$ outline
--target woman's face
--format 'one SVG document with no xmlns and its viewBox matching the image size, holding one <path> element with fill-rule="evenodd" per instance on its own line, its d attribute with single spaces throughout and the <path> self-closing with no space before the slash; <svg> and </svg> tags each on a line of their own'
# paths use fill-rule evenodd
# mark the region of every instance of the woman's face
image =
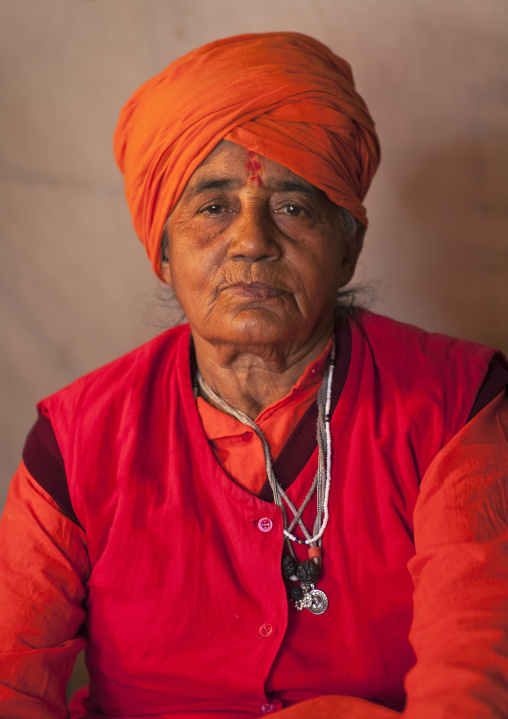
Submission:
<svg viewBox="0 0 508 719">
<path fill-rule="evenodd" d="M 327 198 L 323 192 L 285 167 L 227 141 L 222 141 L 193 174 L 168 222 L 169 251 L 167 260 L 162 263 L 163 277 L 172 288 L 189 321 L 195 338 L 217 344 L 224 343 L 237 346 L 282 344 L 295 350 L 319 339 L 332 327 L 338 289 L 351 280 L 362 239 L 343 240 L 338 207 Z"/>
</svg>

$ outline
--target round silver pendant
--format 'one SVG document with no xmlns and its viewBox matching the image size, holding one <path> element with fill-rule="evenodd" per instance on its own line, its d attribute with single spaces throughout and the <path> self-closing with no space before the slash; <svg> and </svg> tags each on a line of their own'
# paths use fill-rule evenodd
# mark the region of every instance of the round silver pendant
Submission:
<svg viewBox="0 0 508 719">
<path fill-rule="evenodd" d="M 323 613 L 327 610 L 328 606 L 328 599 L 326 595 L 322 590 L 314 589 L 309 593 L 312 601 L 308 609 L 314 614 L 318 615 Z"/>
</svg>

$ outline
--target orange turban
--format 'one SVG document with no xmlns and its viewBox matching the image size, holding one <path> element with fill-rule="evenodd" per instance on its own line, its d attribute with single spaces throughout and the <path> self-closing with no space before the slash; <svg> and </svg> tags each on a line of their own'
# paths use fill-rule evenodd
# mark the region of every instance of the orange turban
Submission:
<svg viewBox="0 0 508 719">
<path fill-rule="evenodd" d="M 122 110 L 114 138 L 115 159 L 124 175 L 126 196 L 136 232 L 145 246 L 155 271 L 160 276 L 160 243 L 167 216 L 174 208 L 193 172 L 222 138 L 231 141 L 287 167 L 325 192 L 332 201 L 346 208 L 359 221 L 366 224 L 366 212 L 362 202 L 379 162 L 380 150 L 372 119 L 362 98 L 356 93 L 349 65 L 317 40 L 299 33 L 274 32 L 236 36 L 210 43 L 181 57 L 137 90 Z"/>
</svg>

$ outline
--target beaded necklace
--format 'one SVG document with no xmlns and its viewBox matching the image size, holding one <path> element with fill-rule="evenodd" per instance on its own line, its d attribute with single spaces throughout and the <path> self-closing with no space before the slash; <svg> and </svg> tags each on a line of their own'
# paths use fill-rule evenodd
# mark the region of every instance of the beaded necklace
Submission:
<svg viewBox="0 0 508 719">
<path fill-rule="evenodd" d="M 299 509 L 297 509 L 275 477 L 268 443 L 263 433 L 250 417 L 227 403 L 209 386 L 198 370 L 196 380 L 202 395 L 228 414 L 252 429 L 261 440 L 265 459 L 266 473 L 273 494 L 274 502 L 282 512 L 284 537 L 289 554 L 282 557 L 282 574 L 288 588 L 288 594 L 298 610 L 306 608 L 315 614 L 322 614 L 328 607 L 328 598 L 324 592 L 314 587 L 320 575 L 322 538 L 329 519 L 329 499 L 331 480 L 331 446 L 330 413 L 333 377 L 335 364 L 335 342 L 333 341 L 329 359 L 318 395 L 318 414 L 317 431 L 318 453 L 318 469 L 312 484 Z M 316 495 L 316 516 L 312 536 L 302 520 L 302 513 L 314 495 Z M 298 564 L 291 542 L 308 546 L 309 559 Z M 305 539 L 301 539 L 292 534 L 296 524 L 300 527 Z M 285 503 L 293 516 L 289 524 L 286 511 Z M 300 582 L 300 586 L 289 583 Z"/>
</svg>

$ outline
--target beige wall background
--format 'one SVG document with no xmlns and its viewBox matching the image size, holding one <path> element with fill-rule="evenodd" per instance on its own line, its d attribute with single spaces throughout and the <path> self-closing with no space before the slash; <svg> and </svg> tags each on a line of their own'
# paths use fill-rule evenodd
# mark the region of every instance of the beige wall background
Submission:
<svg viewBox="0 0 508 719">
<path fill-rule="evenodd" d="M 147 340 L 171 322 L 143 251 L 133 232 L 124 199 L 121 178 L 112 158 L 111 139 L 119 109 L 138 85 L 183 53 L 215 38 L 244 32 L 289 29 L 313 34 L 351 62 L 357 83 L 376 121 L 383 148 L 383 163 L 367 199 L 371 223 L 356 280 L 374 287 L 373 309 L 401 320 L 508 349 L 508 2 L 502 0 L 84 0 L 0 0 L 1 140 L 0 371 L 2 396 L 0 426 L 0 507 L 11 475 L 18 463 L 26 433 L 35 419 L 35 402 L 84 373 Z"/>
</svg>

